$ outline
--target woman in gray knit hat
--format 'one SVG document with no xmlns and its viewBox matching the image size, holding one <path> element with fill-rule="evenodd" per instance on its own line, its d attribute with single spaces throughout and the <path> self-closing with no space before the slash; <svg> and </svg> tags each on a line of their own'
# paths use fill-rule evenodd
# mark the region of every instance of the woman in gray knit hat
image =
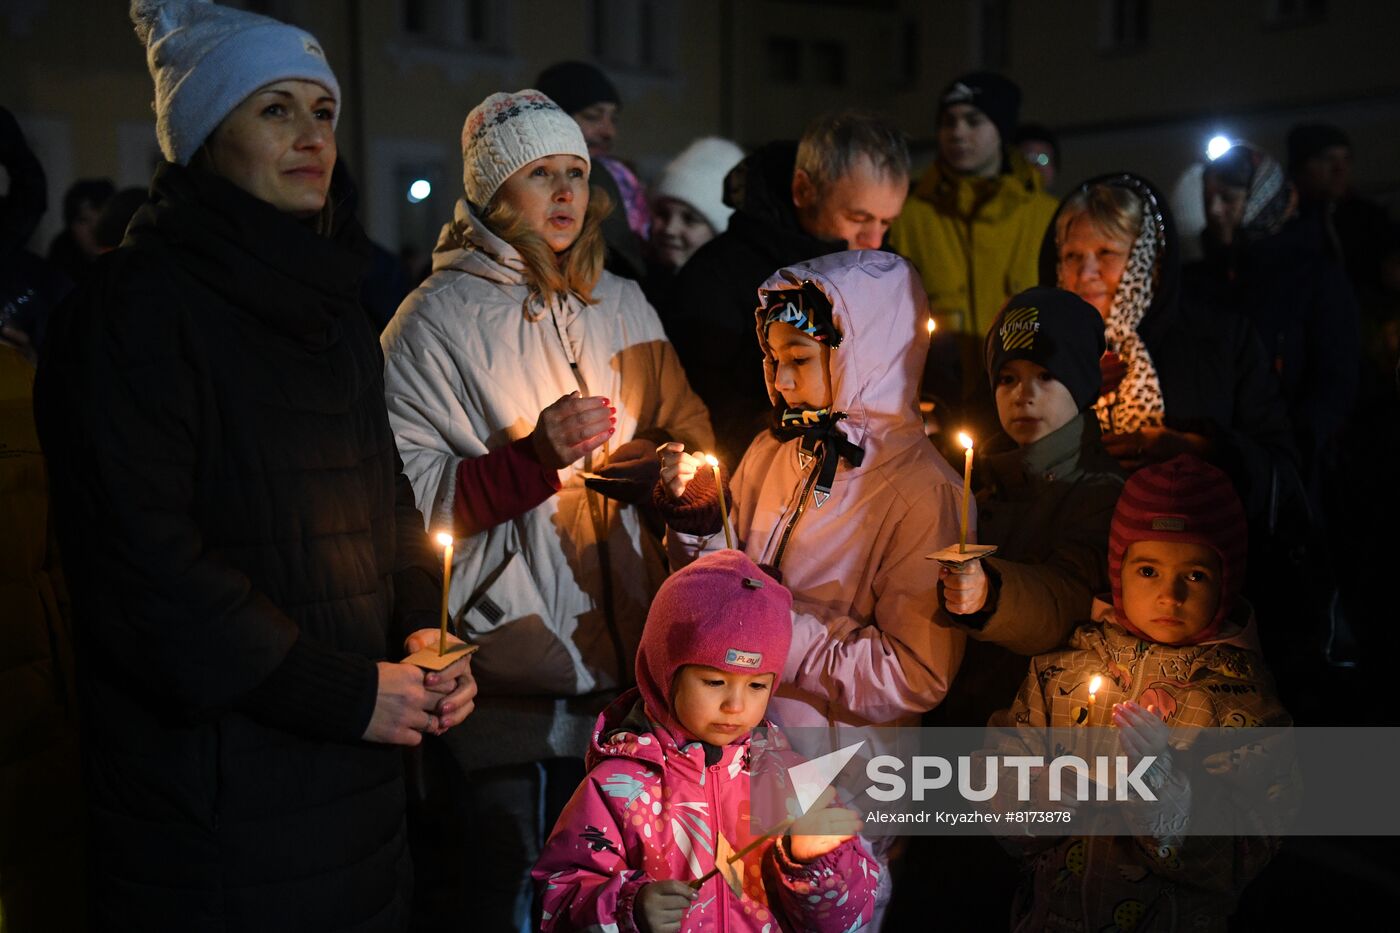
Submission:
<svg viewBox="0 0 1400 933">
<path fill-rule="evenodd" d="M 157 930 L 400 930 L 406 925 L 411 872 L 406 842 L 401 748 L 458 724 L 472 708 L 475 686 L 464 660 L 434 675 L 392 660 L 437 638 L 438 573 L 384 414 L 381 359 L 358 295 L 366 245 L 345 180 L 335 174 L 339 86 L 315 37 L 274 20 L 205 2 L 137 0 L 131 12 L 154 78 L 158 135 L 165 158 L 121 248 L 101 258 L 90 281 L 53 321 L 36 404 L 73 601 L 89 801 L 94 928 Z"/>
</svg>

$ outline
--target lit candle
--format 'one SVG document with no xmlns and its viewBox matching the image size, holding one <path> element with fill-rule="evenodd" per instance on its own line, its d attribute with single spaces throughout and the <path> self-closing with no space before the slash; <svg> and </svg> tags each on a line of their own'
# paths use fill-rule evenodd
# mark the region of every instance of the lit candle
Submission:
<svg viewBox="0 0 1400 933">
<path fill-rule="evenodd" d="M 934 318 L 931 315 L 926 322 L 926 327 L 928 335 L 932 337 L 936 330 L 936 323 Z"/>
<path fill-rule="evenodd" d="M 973 461 L 973 440 L 968 434 L 960 432 L 958 436 L 959 441 L 966 449 L 963 487 L 959 553 L 965 553 L 967 538 L 969 514 L 970 484 Z"/>
<path fill-rule="evenodd" d="M 444 655 L 447 642 L 449 597 L 454 546 L 454 540 L 451 534 L 445 532 L 437 533 L 436 539 L 438 543 L 444 546 L 443 576 L 440 621 L 440 634 L 438 648 L 439 657 Z"/>
<path fill-rule="evenodd" d="M 1091 708 L 1094 705 L 1097 693 L 1102 683 L 1102 677 L 1099 675 L 1094 675 L 1091 679 L 1089 685 L 1089 704 Z"/>
<path fill-rule="evenodd" d="M 718 460 L 712 455 L 707 454 L 703 458 L 713 471 L 715 478 L 723 528 L 726 542 L 726 547 L 732 549 L 733 543 L 727 515 L 727 506 L 724 494 L 722 479 Z"/>
</svg>

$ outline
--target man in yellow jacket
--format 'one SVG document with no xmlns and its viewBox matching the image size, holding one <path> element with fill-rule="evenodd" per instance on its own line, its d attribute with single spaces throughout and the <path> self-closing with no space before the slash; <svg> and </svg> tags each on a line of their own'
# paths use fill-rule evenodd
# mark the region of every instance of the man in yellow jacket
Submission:
<svg viewBox="0 0 1400 933">
<path fill-rule="evenodd" d="M 997 74 L 982 72 L 956 78 L 940 95 L 937 123 L 938 158 L 917 184 L 890 232 L 890 246 L 919 269 L 941 335 L 956 335 L 957 351 L 944 340 L 936 341 L 924 386 L 955 405 L 983 385 L 979 350 L 986 330 L 1010 296 L 1037 284 L 1039 245 L 1058 203 L 1043 191 L 1041 178 L 1009 142 L 1015 134 L 1021 91 L 1014 83 Z M 945 370 L 954 360 L 939 358 L 939 343 L 962 364 L 960 382 Z"/>
</svg>

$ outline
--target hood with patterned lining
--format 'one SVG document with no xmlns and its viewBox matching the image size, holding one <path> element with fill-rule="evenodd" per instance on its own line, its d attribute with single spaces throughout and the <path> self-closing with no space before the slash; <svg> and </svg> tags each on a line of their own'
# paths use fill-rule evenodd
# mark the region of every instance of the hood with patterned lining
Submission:
<svg viewBox="0 0 1400 933">
<path fill-rule="evenodd" d="M 817 287 L 830 303 L 832 324 L 841 337 L 829 354 L 833 414 L 843 413 L 835 429 L 851 444 L 862 449 L 859 465 L 844 459 L 843 469 L 867 469 L 926 439 L 916 400 L 928 349 L 927 301 L 919 275 L 910 263 L 893 253 L 861 249 L 831 254 L 779 270 L 759 287 L 760 305 L 756 311 L 757 336 L 764 355 L 764 373 L 771 403 L 780 408 L 785 404 L 776 387 L 776 359 L 766 339 L 766 312 L 762 299 L 766 292 Z"/>
</svg>

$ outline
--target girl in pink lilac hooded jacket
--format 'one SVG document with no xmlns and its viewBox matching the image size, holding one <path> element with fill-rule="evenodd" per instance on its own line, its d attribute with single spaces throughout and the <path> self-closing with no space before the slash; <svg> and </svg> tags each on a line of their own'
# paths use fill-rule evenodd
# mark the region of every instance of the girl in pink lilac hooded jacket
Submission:
<svg viewBox="0 0 1400 933">
<path fill-rule="evenodd" d="M 564 810 L 532 874 L 542 893 L 542 930 L 627 931 L 645 929 L 639 917 L 647 886 L 667 881 L 692 882 L 706 875 L 727 852 L 737 853 L 756 838 L 750 822 L 750 762 L 765 749 L 781 754 L 786 744 L 767 721 L 721 745 L 695 739 L 705 729 L 685 717 L 675 684 L 689 664 L 738 676 L 745 689 L 766 673 L 778 678 L 790 639 L 790 594 L 740 552 L 724 551 L 705 557 L 666 580 L 652 604 L 636 660 L 637 688 L 624 694 L 600 716 L 588 758 L 589 774 Z M 734 886 L 718 873 L 706 880 L 690 898 L 679 928 L 683 931 L 851 931 L 869 922 L 880 870 L 859 840 L 851 836 L 808 863 L 794 860 L 791 837 L 764 842 L 733 864 Z M 761 718 L 764 693 L 751 708 L 754 722 Z"/>
<path fill-rule="evenodd" d="M 912 725 L 943 699 L 961 660 L 963 634 L 933 622 L 938 607 L 937 568 L 925 556 L 959 540 L 960 479 L 928 441 L 915 400 L 928 349 L 925 294 L 917 272 L 906 260 L 885 251 L 851 251 L 828 255 L 777 271 L 759 290 L 758 338 L 764 350 L 766 383 L 775 409 L 775 428 L 755 437 L 730 482 L 731 520 L 738 547 L 778 576 L 793 593 L 793 638 L 781 685 L 769 712 L 782 727 L 839 725 Z M 724 545 L 712 471 L 698 469 L 677 502 L 666 488 L 669 466 L 680 456 L 678 443 L 662 448 L 663 476 L 653 500 L 668 517 L 667 545 L 673 566 L 682 566 L 699 554 Z M 777 358 L 768 338 L 770 319 L 790 319 L 828 345 L 831 404 L 826 413 L 789 409 L 777 387 Z M 975 541 L 975 503 L 968 537 Z"/>
</svg>

